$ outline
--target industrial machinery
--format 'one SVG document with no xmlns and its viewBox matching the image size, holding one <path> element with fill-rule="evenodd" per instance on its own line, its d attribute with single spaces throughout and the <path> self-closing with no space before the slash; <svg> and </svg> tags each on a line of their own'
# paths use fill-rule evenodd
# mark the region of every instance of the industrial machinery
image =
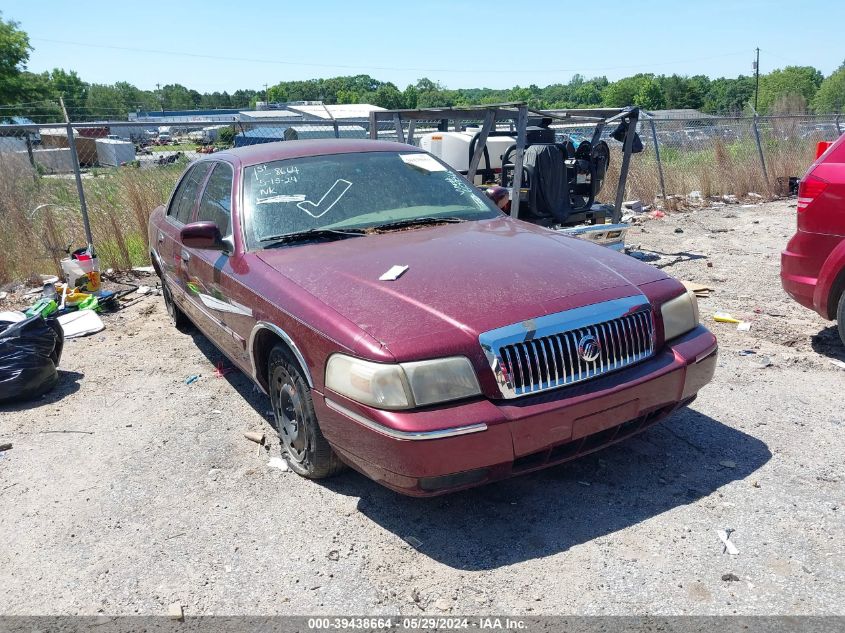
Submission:
<svg viewBox="0 0 845 633">
<path fill-rule="evenodd" d="M 621 211 L 631 154 L 642 150 L 643 146 L 636 131 L 640 113 L 638 108 L 553 111 L 531 110 L 525 104 L 517 103 L 465 108 L 445 108 L 410 110 L 375 111 L 370 114 L 370 138 L 385 138 L 384 121 L 394 123 L 396 136 L 400 141 L 418 145 L 466 176 L 469 181 L 482 188 L 499 207 L 514 217 L 622 250 L 628 225 L 621 223 Z M 613 153 L 606 137 L 620 150 L 620 174 L 614 205 L 602 204 L 597 200 L 606 179 Z"/>
</svg>

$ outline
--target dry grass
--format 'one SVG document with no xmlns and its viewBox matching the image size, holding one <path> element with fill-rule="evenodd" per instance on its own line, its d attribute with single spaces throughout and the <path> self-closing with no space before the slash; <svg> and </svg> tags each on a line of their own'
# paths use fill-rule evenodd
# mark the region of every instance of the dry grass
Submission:
<svg viewBox="0 0 845 633">
<path fill-rule="evenodd" d="M 706 149 L 692 152 L 679 152 L 675 150 L 662 150 L 661 155 L 667 196 L 685 196 L 694 190 L 706 197 L 730 194 L 743 197 L 753 192 L 768 198 L 775 197 L 777 179 L 803 175 L 814 159 L 815 141 L 774 140 L 764 140 L 764 154 L 769 179 L 764 176 L 755 142 L 751 141 L 727 143 L 717 140 Z M 660 195 L 659 173 L 655 154 L 647 150 L 632 159 L 625 197 L 651 203 Z M 602 200 L 614 200 L 619 172 L 619 163 L 611 164 Z"/>
<path fill-rule="evenodd" d="M 66 176 L 38 176 L 20 155 L 0 152 L 0 224 L 4 229 L 0 234 L 0 284 L 37 277 L 38 273 L 60 273 L 59 262 L 67 251 L 84 245 L 85 241 L 74 180 Z M 801 176 L 813 160 L 814 139 L 797 140 L 792 130 L 777 128 L 768 133 L 763 142 L 769 177 L 764 179 L 755 143 L 747 137 L 733 142 L 707 141 L 697 150 L 662 149 L 661 154 L 667 195 L 685 196 L 692 191 L 700 191 L 704 197 L 731 194 L 742 197 L 753 191 L 768 198 L 774 196 L 778 177 Z M 144 169 L 127 167 L 91 171 L 83 180 L 94 239 L 102 268 L 121 268 L 147 264 L 149 250 L 147 224 L 151 211 L 166 200 L 184 166 L 176 165 Z M 661 192 L 656 158 L 652 150 L 648 148 L 633 158 L 625 197 L 652 203 Z M 614 200 L 619 170 L 619 155 L 615 153 L 601 197 L 604 202 Z M 665 209 L 674 210 L 679 199 L 671 197 L 662 203 Z"/>
<path fill-rule="evenodd" d="M 69 252 L 86 244 L 75 182 L 72 177 L 37 176 L 25 159 L 13 154 L 0 153 L 0 223 L 5 229 L 0 235 L 0 284 L 27 279 L 36 279 L 38 274 L 59 274 L 61 260 Z M 122 269 L 148 263 L 148 248 L 147 225 L 149 215 L 156 206 L 165 202 L 184 166 L 177 165 L 159 168 L 143 169 L 129 167 L 92 171 L 83 181 L 93 236 L 102 268 Z"/>
</svg>

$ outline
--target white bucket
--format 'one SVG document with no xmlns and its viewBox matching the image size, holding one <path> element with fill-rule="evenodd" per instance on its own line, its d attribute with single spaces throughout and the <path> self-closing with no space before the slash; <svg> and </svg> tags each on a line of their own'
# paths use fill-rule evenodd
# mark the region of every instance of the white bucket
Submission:
<svg viewBox="0 0 845 633">
<path fill-rule="evenodd" d="M 80 280 L 82 285 L 86 285 L 88 290 L 93 292 L 99 290 L 100 284 L 99 263 L 97 257 L 87 260 L 65 259 L 61 260 L 61 266 L 67 283 L 69 288 L 77 287 L 77 281 Z"/>
</svg>

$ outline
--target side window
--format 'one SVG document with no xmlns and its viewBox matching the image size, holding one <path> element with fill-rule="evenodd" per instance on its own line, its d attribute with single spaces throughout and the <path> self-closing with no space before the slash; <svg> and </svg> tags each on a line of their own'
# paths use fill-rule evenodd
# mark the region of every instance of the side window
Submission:
<svg viewBox="0 0 845 633">
<path fill-rule="evenodd" d="M 204 180 L 210 168 L 210 163 L 204 162 L 191 167 L 190 170 L 182 180 L 174 196 L 167 214 L 177 221 L 184 224 L 190 222 L 191 214 L 198 192 L 199 188 Z"/>
<path fill-rule="evenodd" d="M 228 163 L 218 162 L 208 181 L 201 200 L 197 217 L 197 221 L 211 221 L 215 223 L 224 237 L 231 234 L 231 202 L 233 182 L 233 169 Z"/>
</svg>

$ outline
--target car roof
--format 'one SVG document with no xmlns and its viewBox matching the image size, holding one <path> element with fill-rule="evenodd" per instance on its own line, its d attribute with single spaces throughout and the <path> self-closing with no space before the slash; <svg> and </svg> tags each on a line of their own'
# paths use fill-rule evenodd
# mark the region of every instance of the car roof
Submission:
<svg viewBox="0 0 845 633">
<path fill-rule="evenodd" d="M 229 160 L 247 166 L 278 160 L 311 156 L 351 153 L 374 152 L 418 152 L 423 151 L 414 146 L 403 143 L 362 139 L 313 139 L 309 140 L 297 140 L 263 143 L 214 153 L 212 158 Z"/>
</svg>

